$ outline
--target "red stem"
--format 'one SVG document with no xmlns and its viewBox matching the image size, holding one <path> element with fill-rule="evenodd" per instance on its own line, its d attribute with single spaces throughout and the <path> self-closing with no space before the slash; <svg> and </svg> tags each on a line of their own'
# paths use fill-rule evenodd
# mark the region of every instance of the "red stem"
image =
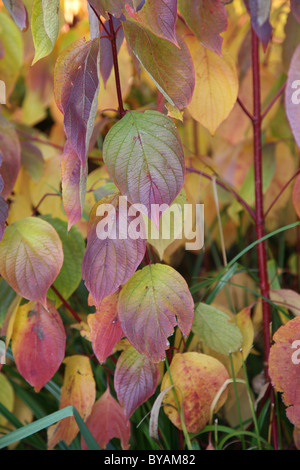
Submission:
<svg viewBox="0 0 300 470">
<path fill-rule="evenodd" d="M 259 39 L 252 27 L 252 64 L 253 86 L 253 133 L 254 155 L 255 191 L 256 214 L 255 223 L 257 240 L 262 238 L 265 234 L 263 202 L 262 173 L 262 151 L 261 128 L 262 121 L 261 108 L 260 66 L 259 57 Z M 267 266 L 266 247 L 264 242 L 260 242 L 257 246 L 258 267 L 259 269 L 260 289 L 263 297 L 262 302 L 263 324 L 264 354 L 264 369 L 266 381 L 269 381 L 268 366 L 271 339 L 270 334 L 271 313 L 270 304 L 264 298 L 269 299 L 269 284 Z M 272 432 L 274 449 L 278 449 L 276 422 L 275 416 L 272 421 Z M 274 394 L 272 390 L 270 395 L 271 403 L 271 407 L 274 406 Z"/>
<path fill-rule="evenodd" d="M 121 87 L 119 69 L 117 55 L 116 34 L 115 30 L 114 29 L 112 16 L 113 15 L 109 14 L 109 21 L 111 37 L 111 43 L 113 58 L 114 69 L 117 94 L 119 107 L 119 112 L 121 119 L 126 113 L 125 109 L 124 111 L 121 89 Z"/>
<path fill-rule="evenodd" d="M 54 292 L 59 298 L 65 306 L 79 323 L 82 321 L 75 311 L 74 310 L 64 298 L 56 288 L 53 284 L 51 287 L 51 288 Z"/>
</svg>

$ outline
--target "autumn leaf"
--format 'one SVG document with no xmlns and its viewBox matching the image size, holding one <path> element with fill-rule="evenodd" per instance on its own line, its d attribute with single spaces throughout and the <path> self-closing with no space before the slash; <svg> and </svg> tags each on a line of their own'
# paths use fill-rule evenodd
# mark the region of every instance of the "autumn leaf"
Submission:
<svg viewBox="0 0 300 470">
<path fill-rule="evenodd" d="M 161 38 L 168 40 L 178 46 L 175 29 L 177 17 L 177 0 L 148 0 L 138 12 L 135 12 L 134 9 L 127 5 L 127 10 L 130 16 L 142 26 L 151 31 L 155 35 Z"/>
<path fill-rule="evenodd" d="M 105 297 L 117 291 L 119 287 L 127 282 L 134 273 L 143 259 L 146 248 L 146 239 L 137 237 L 131 225 L 134 221 L 134 217 L 127 213 L 130 206 L 127 202 L 121 199 L 119 194 L 115 194 L 101 199 L 93 208 L 90 214 L 88 235 L 87 240 L 87 247 L 84 256 L 82 266 L 82 276 L 88 290 L 91 294 L 97 306 L 99 306 Z"/>
<path fill-rule="evenodd" d="M 58 276 L 63 263 L 63 253 L 61 240 L 53 227 L 47 222 L 39 218 L 31 217 L 20 220 L 6 227 L 5 232 L 0 244 L 0 273 L 19 295 L 29 300 L 38 301 L 46 308 L 46 295 L 49 288 Z"/>
<path fill-rule="evenodd" d="M 193 330 L 204 343 L 219 353 L 226 354 L 237 351 L 241 347 L 242 341 L 242 335 L 237 325 L 231 322 L 227 314 L 213 306 L 203 303 L 199 303 L 195 310 L 195 315 L 193 325 Z"/>
<path fill-rule="evenodd" d="M 226 8 L 224 4 L 225 2 L 221 0 L 179 0 L 179 10 L 184 19 L 189 27 L 204 46 L 205 47 L 221 55 L 222 53 L 222 44 L 223 40 L 220 34 L 227 30 L 227 15 Z"/>
<path fill-rule="evenodd" d="M 299 349 L 300 327 L 300 317 L 296 317 L 277 330 L 273 337 L 275 344 L 272 345 L 269 358 L 269 373 L 272 383 L 277 391 L 283 392 L 283 400 L 287 408 L 286 412 L 289 419 L 295 426 L 300 427 L 300 397 L 299 392 L 300 388 L 299 377 Z"/>
<path fill-rule="evenodd" d="M 225 367 L 216 359 L 210 356 L 194 352 L 188 352 L 181 354 L 179 353 L 174 356 L 170 366 L 170 372 L 178 402 L 183 407 L 185 424 L 188 432 L 195 433 L 199 432 L 208 423 L 210 416 L 211 406 L 216 395 L 226 381 L 229 377 Z M 181 429 L 181 422 L 179 414 L 177 410 L 173 389 L 166 394 L 163 401 L 165 413 L 176 427 Z M 217 412 L 225 402 L 228 392 L 226 388 L 218 400 L 214 411 Z M 171 385 L 171 381 L 168 372 L 165 373 L 161 386 L 162 391 Z"/>
<path fill-rule="evenodd" d="M 22 32 L 26 31 L 28 28 L 29 23 L 28 20 L 28 15 L 26 7 L 23 2 L 22 0 L 3 0 L 3 2 L 5 6 L 8 10 L 14 20 L 16 24 Z"/>
<path fill-rule="evenodd" d="M 51 302 L 49 301 L 46 309 L 40 304 L 36 302 L 29 302 L 22 306 L 18 309 L 14 323 L 12 338 L 12 350 L 17 369 L 27 382 L 34 387 L 37 393 L 53 376 L 57 371 L 61 364 L 65 355 L 66 335 L 60 315 Z"/>
<path fill-rule="evenodd" d="M 270 23 L 269 19 L 271 4 L 271 0 L 244 0 L 247 9 L 251 17 L 251 24 L 257 35 L 261 41 L 263 45 L 265 51 L 271 38 L 273 29 Z"/>
<path fill-rule="evenodd" d="M 15 396 L 13 388 L 10 382 L 6 376 L 2 373 L 0 371 L 0 403 L 6 407 L 8 411 L 12 412 L 13 410 L 15 400 Z M 7 425 L 7 420 L 1 413 L 0 418 L 0 431 L 2 427 Z"/>
<path fill-rule="evenodd" d="M 0 152 L 1 158 L 0 174 L 2 178 L 1 185 L 1 194 L 6 200 L 10 195 L 16 182 L 21 165 L 21 146 L 14 126 L 1 115 L 0 116 Z"/>
<path fill-rule="evenodd" d="M 75 407 L 83 420 L 86 421 L 92 410 L 96 397 L 95 382 L 89 360 L 87 357 L 80 355 L 74 355 L 66 358 L 63 362 L 66 366 L 63 385 L 61 390 L 60 409 L 70 405 Z M 64 440 L 69 446 L 76 436 L 79 430 L 74 417 L 64 418 L 55 425 L 48 427 L 48 448 L 53 449 L 59 441 Z"/>
<path fill-rule="evenodd" d="M 96 312 L 88 315 L 87 320 L 90 330 L 93 350 L 99 362 L 102 363 L 106 361 L 107 357 L 111 355 L 117 342 L 124 336 L 118 317 L 117 308 L 119 293 L 119 291 L 108 296 L 104 299 Z"/>
<path fill-rule="evenodd" d="M 185 280 L 175 269 L 169 266 L 160 264 L 155 264 L 147 266 L 136 272 L 122 289 L 119 300 L 118 313 L 122 328 L 129 341 L 141 354 L 145 354 L 152 362 L 159 362 L 165 358 L 165 350 L 169 347 L 168 339 L 177 324 L 184 335 L 188 335 L 191 329 L 194 313 L 194 303 Z"/>
<path fill-rule="evenodd" d="M 125 37 L 134 54 L 153 80 L 158 88 L 172 105 L 176 106 L 181 110 L 187 106 L 191 100 L 193 93 L 195 84 L 193 63 L 185 43 L 181 37 L 177 36 L 177 41 L 179 45 L 180 49 L 175 45 L 169 41 L 158 37 L 134 21 L 127 20 L 123 25 Z"/>
<path fill-rule="evenodd" d="M 185 39 L 190 51 L 195 67 L 195 90 L 188 109 L 194 119 L 206 127 L 213 136 L 220 125 L 228 116 L 237 100 L 238 90 L 239 86 L 236 68 L 234 62 L 229 53 L 224 50 L 222 58 L 216 53 L 206 48 L 193 36 L 186 35 Z"/>
<path fill-rule="evenodd" d="M 81 39 L 63 50 L 57 59 L 54 74 L 54 89 L 56 102 L 59 109 L 64 114 L 64 127 L 68 143 L 77 155 L 85 173 L 86 159 L 89 142 L 93 129 L 98 101 L 99 83 L 99 72 L 100 50 L 98 37 L 92 41 L 88 41 Z M 65 153 L 69 154 L 69 148 L 68 146 Z"/>
<path fill-rule="evenodd" d="M 157 364 L 153 364 L 151 360 L 144 355 L 139 353 L 134 347 L 130 346 L 123 351 L 117 362 L 114 378 L 114 385 L 118 399 L 124 409 L 125 416 L 130 417 L 138 407 L 154 394 L 158 384 L 159 374 L 159 369 Z"/>
<path fill-rule="evenodd" d="M 92 409 L 91 413 L 86 422 L 87 426 L 101 448 L 105 449 L 110 440 L 114 438 L 119 438 L 121 441 L 122 450 L 128 450 L 130 446 L 129 444 L 130 432 L 130 423 L 129 419 L 125 417 L 123 408 L 120 405 L 112 396 L 108 387 L 102 396 L 96 401 Z M 83 438 L 81 438 L 81 446 L 82 450 L 88 450 L 87 446 Z"/>
<path fill-rule="evenodd" d="M 124 196 L 133 204 L 142 204 L 139 208 L 145 215 L 149 217 L 158 225 L 159 215 L 153 210 L 154 204 L 165 204 L 165 208 L 172 203 L 182 188 L 184 180 L 184 155 L 181 140 L 176 127 L 171 119 L 156 111 L 148 111 L 141 113 L 134 111 L 130 111 L 117 123 L 111 128 L 104 141 L 103 156 L 109 174 Z"/>
<path fill-rule="evenodd" d="M 80 161 L 77 157 L 77 154 L 73 148 L 69 141 L 67 141 L 64 148 L 61 162 L 62 184 L 62 192 L 63 204 L 68 220 L 68 228 L 69 230 L 81 219 L 83 211 L 86 193 L 86 175 L 85 175 Z"/>
</svg>

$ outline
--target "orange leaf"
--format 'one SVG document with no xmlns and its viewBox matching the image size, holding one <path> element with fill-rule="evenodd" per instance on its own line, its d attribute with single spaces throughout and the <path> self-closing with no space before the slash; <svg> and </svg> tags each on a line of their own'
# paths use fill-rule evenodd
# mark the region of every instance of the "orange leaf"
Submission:
<svg viewBox="0 0 300 470">
<path fill-rule="evenodd" d="M 300 427 L 300 377 L 299 373 L 300 353 L 300 317 L 296 317 L 277 330 L 273 337 L 275 343 L 271 348 L 269 359 L 269 373 L 272 383 L 277 391 L 283 392 L 283 400 L 287 407 L 287 417 L 295 426 Z"/>
<path fill-rule="evenodd" d="M 113 438 L 117 438 L 121 439 L 121 443 L 123 450 L 129 449 L 130 427 L 130 421 L 125 417 L 123 409 L 117 401 L 112 396 L 108 388 L 102 396 L 97 401 L 94 405 L 91 413 L 86 422 L 87 426 L 101 448 L 105 449 L 108 442 Z M 87 450 L 88 448 L 83 438 L 81 440 L 82 450 Z"/>
<path fill-rule="evenodd" d="M 188 431 L 194 433 L 199 432 L 209 421 L 211 405 L 216 395 L 224 383 L 229 377 L 227 370 L 217 359 L 207 355 L 194 352 L 189 352 L 175 355 L 170 366 L 170 370 L 179 404 L 183 404 L 185 424 Z M 180 417 L 176 405 L 173 390 L 169 390 L 164 399 L 164 404 L 169 406 L 165 406 L 164 410 L 169 418 L 177 428 L 181 429 Z M 218 400 L 215 410 L 216 411 L 224 404 L 228 393 L 226 388 Z M 161 391 L 172 384 L 167 372 L 162 380 Z"/>
<path fill-rule="evenodd" d="M 91 339 L 94 352 L 99 362 L 101 363 L 105 362 L 108 356 L 112 354 L 115 345 L 124 335 L 118 319 L 117 311 L 117 307 L 119 295 L 119 291 L 110 295 L 104 299 L 96 313 L 88 315 L 87 319 L 91 332 Z"/>
<path fill-rule="evenodd" d="M 66 366 L 64 381 L 61 391 L 60 409 L 70 405 L 75 407 L 85 422 L 90 414 L 96 398 L 95 382 L 88 357 L 77 355 L 65 358 L 64 362 Z M 60 421 L 56 424 L 48 428 L 48 448 L 52 449 L 59 441 L 63 440 L 69 446 L 76 436 L 79 430 L 74 417 L 68 417 Z"/>
</svg>

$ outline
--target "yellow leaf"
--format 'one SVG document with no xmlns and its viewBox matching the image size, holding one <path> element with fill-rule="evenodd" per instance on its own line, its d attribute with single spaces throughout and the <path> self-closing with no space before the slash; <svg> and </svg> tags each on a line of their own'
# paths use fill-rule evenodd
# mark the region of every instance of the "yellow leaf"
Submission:
<svg viewBox="0 0 300 470">
<path fill-rule="evenodd" d="M 0 403 L 3 405 L 11 412 L 13 411 L 14 403 L 14 392 L 12 387 L 10 383 L 6 377 L 3 373 L 0 373 Z M 7 421 L 5 417 L 1 414 L 0 415 L 0 427 L 6 425 Z"/>
<path fill-rule="evenodd" d="M 95 401 L 96 395 L 95 383 L 89 359 L 85 356 L 75 355 L 66 358 L 63 362 L 66 364 L 66 367 L 63 386 L 61 392 L 60 409 L 73 404 L 85 422 L 90 414 Z M 59 441 L 63 440 L 69 446 L 76 436 L 79 430 L 74 417 L 65 418 L 54 425 L 48 428 L 48 448 L 52 449 Z"/>
<path fill-rule="evenodd" d="M 182 353 L 174 356 L 170 366 L 170 371 L 175 388 L 177 398 L 181 407 L 183 405 L 185 422 L 188 432 L 194 433 L 198 432 L 206 425 L 210 418 L 211 407 L 216 396 L 219 391 L 229 377 L 225 367 L 216 359 L 210 356 L 193 352 Z M 179 414 L 177 410 L 176 402 L 172 388 L 165 396 L 163 402 L 165 404 L 164 411 L 175 426 L 180 429 L 182 428 Z M 228 392 L 226 388 L 221 395 L 213 411 L 217 412 L 224 403 L 227 397 Z M 162 391 L 171 385 L 170 377 L 167 371 L 160 386 Z"/>
<path fill-rule="evenodd" d="M 193 118 L 206 127 L 213 136 L 220 124 L 226 119 L 233 107 L 237 99 L 238 91 L 238 80 L 236 68 L 233 60 L 227 52 L 223 51 L 223 56 L 221 57 L 214 52 L 207 49 L 193 36 L 186 36 L 185 40 L 188 46 L 194 63 L 196 79 L 193 97 L 188 107 L 188 109 Z"/>
</svg>

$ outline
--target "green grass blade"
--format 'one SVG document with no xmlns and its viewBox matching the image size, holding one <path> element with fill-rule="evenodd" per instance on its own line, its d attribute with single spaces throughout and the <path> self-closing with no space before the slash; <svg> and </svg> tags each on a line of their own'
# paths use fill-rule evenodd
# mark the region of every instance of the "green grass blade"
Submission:
<svg viewBox="0 0 300 470">
<path fill-rule="evenodd" d="M 47 416 L 31 423 L 16 430 L 0 438 L 0 449 L 1 449 L 17 441 L 21 440 L 54 424 L 58 421 L 64 418 L 74 416 L 80 431 L 90 451 L 91 450 L 101 450 L 97 443 L 84 422 L 80 416 L 77 410 L 72 406 L 68 406 Z"/>
</svg>

